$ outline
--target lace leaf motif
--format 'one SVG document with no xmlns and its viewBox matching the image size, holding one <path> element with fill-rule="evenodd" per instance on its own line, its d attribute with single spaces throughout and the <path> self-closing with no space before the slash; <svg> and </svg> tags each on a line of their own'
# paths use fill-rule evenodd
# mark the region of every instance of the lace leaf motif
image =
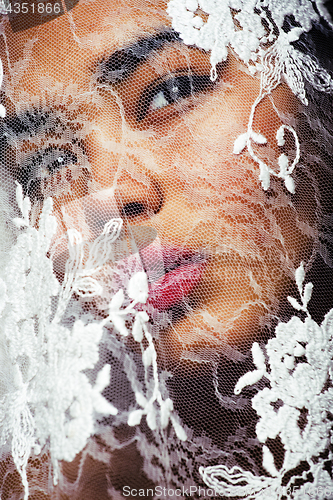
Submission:
<svg viewBox="0 0 333 500">
<path fill-rule="evenodd" d="M 81 258 L 79 245 L 70 247 L 71 255 L 62 287 L 53 273 L 52 262 L 47 256 L 52 238 L 56 231 L 56 220 L 52 213 L 52 199 L 46 199 L 37 229 L 30 225 L 29 217 L 31 206 L 28 198 L 23 198 L 22 187 L 17 184 L 16 199 L 22 215 L 13 221 L 21 230 L 16 243 L 11 249 L 9 262 L 0 279 L 0 357 L 3 382 L 0 398 L 0 444 L 11 448 L 13 459 L 21 476 L 27 500 L 29 492 L 26 469 L 29 456 L 33 453 L 38 454 L 44 447 L 48 447 L 52 461 L 54 482 L 58 480 L 59 460 L 72 461 L 83 448 L 94 431 L 96 413 L 115 416 L 117 409 L 100 395 L 110 381 L 110 365 L 105 365 L 98 374 L 95 383 L 90 382 L 85 371 L 94 367 L 99 358 L 98 347 L 104 327 L 96 322 L 85 323 L 79 318 L 72 325 L 63 321 L 66 308 L 83 275 L 80 266 Z M 91 294 L 91 286 L 87 292 Z"/>
<path fill-rule="evenodd" d="M 314 2 L 306 0 L 250 0 L 169 0 L 167 10 L 172 20 L 172 25 L 187 45 L 193 45 L 210 52 L 211 72 L 212 82 L 217 78 L 216 65 L 227 59 L 229 46 L 247 67 L 251 75 L 260 74 L 260 92 L 251 109 L 247 130 L 235 140 L 233 153 L 239 155 L 246 147 L 248 152 L 259 168 L 259 179 L 265 191 L 269 188 L 271 175 L 281 178 L 290 194 L 295 192 L 295 184 L 291 175 L 300 158 L 299 149 L 299 142 L 296 132 L 292 127 L 284 125 L 278 132 L 279 136 L 286 128 L 293 134 L 295 142 L 295 157 L 290 166 L 287 155 L 281 154 L 278 160 L 279 173 L 256 155 L 251 143 L 265 144 L 267 139 L 253 130 L 253 120 L 258 104 L 280 84 L 285 81 L 304 105 L 308 104 L 304 83 L 305 78 L 316 89 L 323 92 L 333 92 L 333 81 L 330 75 L 314 58 L 295 49 L 292 43 L 300 38 L 302 34 L 310 31 L 314 22 L 319 22 L 322 15 L 328 23 L 330 17 L 321 0 Z M 286 31 L 284 25 L 285 20 L 291 17 L 295 23 Z M 278 146 L 282 145 L 278 139 Z"/>
<path fill-rule="evenodd" d="M 91 315 L 78 312 L 74 318 L 66 312 L 74 293 L 82 297 L 90 298 L 102 293 L 102 287 L 94 276 L 110 258 L 110 247 L 120 234 L 123 219 L 112 219 L 105 224 L 102 234 L 91 244 L 84 243 L 81 234 L 73 228 L 67 231 L 69 255 L 65 268 L 65 275 L 61 286 L 54 274 L 51 260 L 47 255 L 57 227 L 56 220 L 52 213 L 52 198 L 45 200 L 37 229 L 30 224 L 31 203 L 28 197 L 23 197 L 22 187 L 17 183 L 16 198 L 22 216 L 13 221 L 21 231 L 10 253 L 9 263 L 0 279 L 0 364 L 4 380 L 0 395 L 0 444 L 8 449 L 21 476 L 27 500 L 29 495 L 27 465 L 29 457 L 42 451 L 49 451 L 53 469 L 53 483 L 57 484 L 59 472 L 59 461 L 71 462 L 79 452 L 83 450 L 94 431 L 96 414 L 116 415 L 119 411 L 101 395 L 110 382 L 110 365 L 106 364 L 100 369 L 94 382 L 89 378 L 87 370 L 95 368 L 99 358 L 99 345 L 105 327 L 110 324 L 121 337 L 127 337 L 130 332 L 125 321 L 134 318 L 132 332 L 134 340 L 141 344 L 142 358 L 145 371 L 146 394 L 135 391 L 136 401 L 141 408 L 128 413 L 128 426 L 139 425 L 144 414 L 151 431 L 164 431 L 170 421 L 178 438 L 182 440 L 188 439 L 173 410 L 173 403 L 169 398 L 163 399 L 160 386 L 156 352 L 152 336 L 147 327 L 149 318 L 146 312 L 135 310 L 136 304 L 145 303 L 148 297 L 148 281 L 145 271 L 137 272 L 130 278 L 127 288 L 127 295 L 132 301 L 127 307 L 123 307 L 125 295 L 123 290 L 119 290 L 110 301 L 107 319 L 97 320 Z"/>
<path fill-rule="evenodd" d="M 237 383 L 234 392 L 238 395 L 244 387 L 255 383 L 265 376 L 271 386 L 259 391 L 252 399 L 252 405 L 259 417 L 256 429 L 257 438 L 263 445 L 263 467 L 271 477 L 258 477 L 239 468 L 229 469 L 223 465 L 201 468 L 200 472 L 206 484 L 227 496 L 243 496 L 247 499 L 278 499 L 284 496 L 288 498 L 305 498 L 306 482 L 292 494 L 290 489 L 295 478 L 291 475 L 287 485 L 283 486 L 283 478 L 287 472 L 293 470 L 303 462 L 307 462 L 314 479 L 311 487 L 330 487 L 332 482 L 320 454 L 329 449 L 332 433 L 331 413 L 333 405 L 333 309 L 328 313 L 320 327 L 311 317 L 306 307 L 311 297 L 312 284 L 308 283 L 304 286 L 305 273 L 303 262 L 294 274 L 301 298 L 301 304 L 295 299 L 287 297 L 294 307 L 307 313 L 307 317 L 304 322 L 295 316 L 287 323 L 279 323 L 276 329 L 276 336 L 268 341 L 265 349 L 268 359 L 266 363 L 264 353 L 258 343 L 254 343 L 252 349 L 253 361 L 257 369 L 244 375 Z M 265 443 L 279 436 L 284 448 L 284 460 L 281 469 L 277 471 L 273 455 Z M 326 460 L 333 459 L 330 451 Z"/>
</svg>

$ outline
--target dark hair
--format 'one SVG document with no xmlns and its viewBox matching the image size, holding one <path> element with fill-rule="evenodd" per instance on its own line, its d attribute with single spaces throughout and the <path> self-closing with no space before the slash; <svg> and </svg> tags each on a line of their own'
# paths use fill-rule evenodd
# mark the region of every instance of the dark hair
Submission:
<svg viewBox="0 0 333 500">
<path fill-rule="evenodd" d="M 296 172 L 298 187 L 293 200 L 296 208 L 302 209 L 301 204 L 305 202 L 302 198 L 302 183 L 310 190 L 314 199 L 317 236 L 313 257 L 306 276 L 306 281 L 312 281 L 314 285 L 312 298 L 309 304 L 309 310 L 314 320 L 320 323 L 325 315 L 333 306 L 333 173 L 333 40 L 333 29 L 325 19 L 321 18 L 321 22 L 314 22 L 311 31 L 302 34 L 298 41 L 293 42 L 293 46 L 301 53 L 310 56 L 314 64 L 311 75 L 311 79 L 318 83 L 317 87 L 307 79 L 307 71 L 304 76 L 304 82 L 308 103 L 299 114 L 297 118 L 298 133 L 301 141 L 301 160 Z M 331 78 L 324 91 L 319 89 L 325 74 L 319 70 L 324 70 Z M 330 6 L 333 14 L 333 5 Z"/>
</svg>

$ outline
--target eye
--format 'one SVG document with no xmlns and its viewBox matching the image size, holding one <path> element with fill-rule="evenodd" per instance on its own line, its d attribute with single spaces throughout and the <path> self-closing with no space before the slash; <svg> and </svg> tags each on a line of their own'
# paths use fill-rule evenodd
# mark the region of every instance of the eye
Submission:
<svg viewBox="0 0 333 500">
<path fill-rule="evenodd" d="M 178 76 L 174 76 L 153 86 L 148 87 L 144 92 L 139 102 L 136 115 L 138 122 L 142 121 L 148 115 L 156 111 L 167 107 L 184 99 L 213 87 L 214 83 L 211 80 L 209 75 L 180 75 Z"/>
<path fill-rule="evenodd" d="M 130 202 L 125 205 L 122 209 L 122 216 L 128 218 L 133 218 L 142 215 L 147 212 L 147 208 L 143 203 L 139 202 Z"/>
<path fill-rule="evenodd" d="M 64 184 L 69 184 L 75 176 L 75 170 L 78 171 L 78 158 L 76 154 L 66 148 L 54 147 L 52 146 L 36 153 L 26 161 L 24 165 L 19 167 L 17 177 L 18 181 L 22 186 L 24 193 L 29 196 L 32 200 L 41 200 L 47 196 L 52 196 L 58 194 L 60 187 L 64 188 Z"/>
</svg>

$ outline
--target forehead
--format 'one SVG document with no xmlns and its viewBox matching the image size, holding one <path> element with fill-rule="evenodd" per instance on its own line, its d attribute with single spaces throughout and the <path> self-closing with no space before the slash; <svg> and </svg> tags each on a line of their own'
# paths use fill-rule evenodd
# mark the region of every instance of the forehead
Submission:
<svg viewBox="0 0 333 500">
<path fill-rule="evenodd" d="M 24 31 L 13 33 L 8 24 L 6 28 L 6 37 L 1 50 L 1 56 L 5 66 L 17 64 L 24 68 L 25 77 L 21 81 L 24 87 L 23 80 L 29 80 L 29 90 L 33 91 L 39 77 L 46 75 L 59 81 L 74 81 L 84 76 L 91 64 L 99 58 L 129 44 L 134 41 L 153 33 L 171 24 L 166 12 L 166 2 L 154 0 L 128 0 L 124 1 L 114 0 L 81 0 L 72 10 L 48 23 Z"/>
</svg>

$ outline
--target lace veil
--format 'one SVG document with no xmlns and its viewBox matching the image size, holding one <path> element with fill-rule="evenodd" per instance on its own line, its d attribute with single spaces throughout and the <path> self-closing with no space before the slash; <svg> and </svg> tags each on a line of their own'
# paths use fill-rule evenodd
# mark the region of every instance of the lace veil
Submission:
<svg viewBox="0 0 333 500">
<path fill-rule="evenodd" d="M 0 32 L 0 234 L 0 453 L 0 500 L 162 498 L 329 499 L 333 494 L 332 464 L 333 386 L 333 209 L 332 72 L 333 36 L 330 3 L 319 0 L 91 0 L 18 3 L 2 0 Z"/>
</svg>

